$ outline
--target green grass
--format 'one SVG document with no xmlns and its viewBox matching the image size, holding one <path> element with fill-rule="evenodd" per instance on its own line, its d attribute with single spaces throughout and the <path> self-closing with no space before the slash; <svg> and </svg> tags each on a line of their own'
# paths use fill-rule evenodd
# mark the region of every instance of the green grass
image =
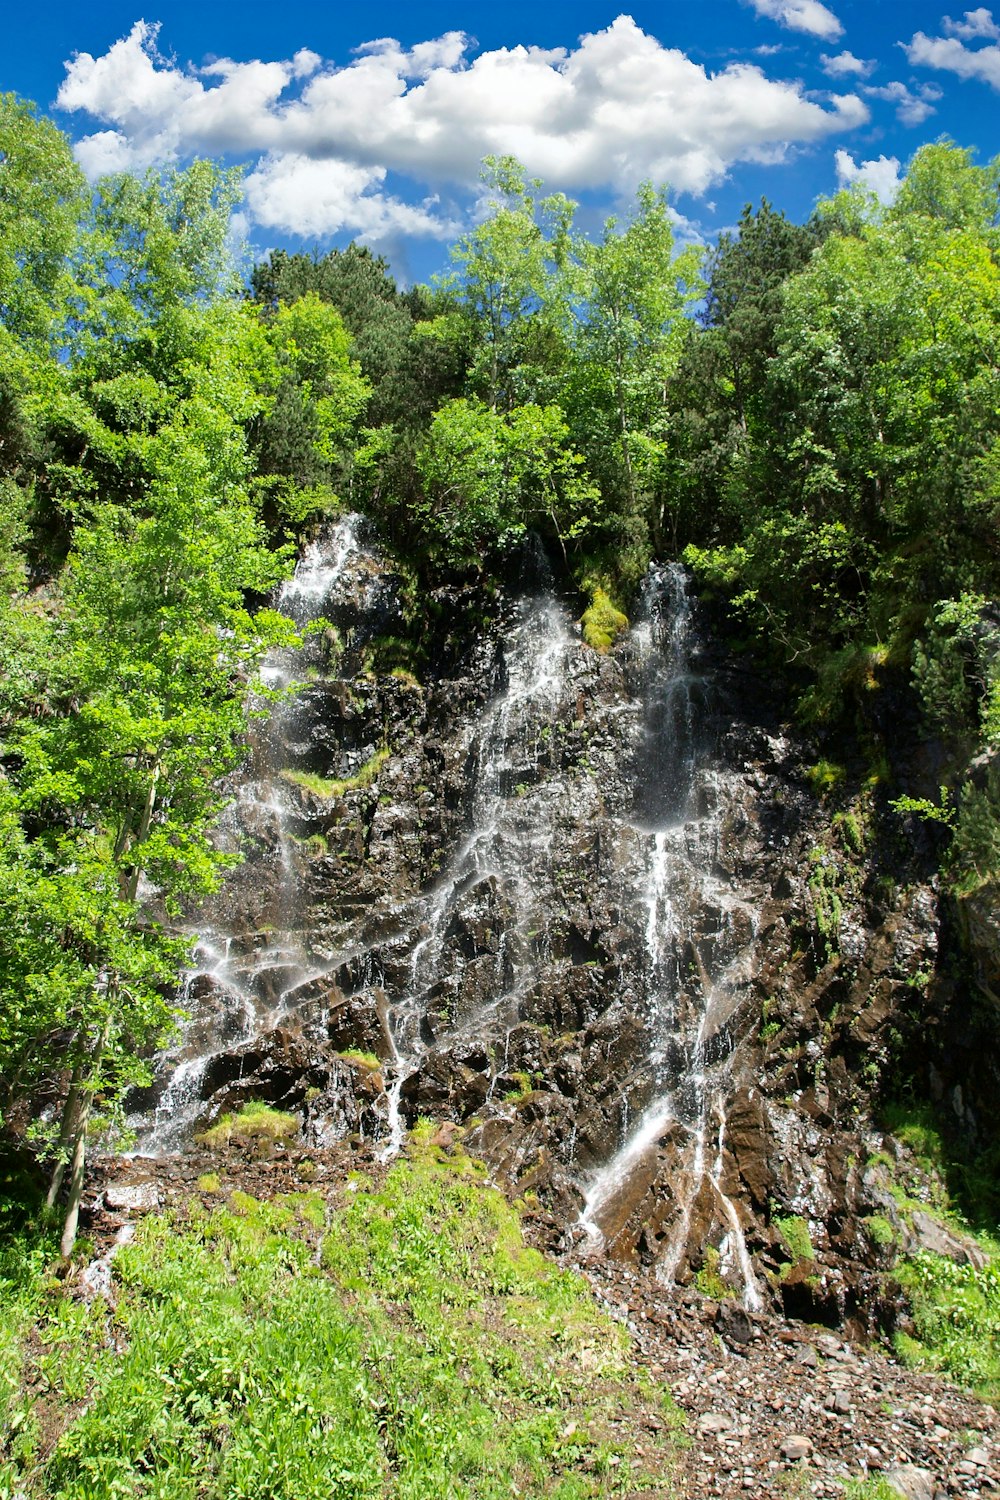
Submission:
<svg viewBox="0 0 1000 1500">
<path fill-rule="evenodd" d="M 896 1334 L 897 1353 L 912 1366 L 933 1369 L 969 1388 L 994 1405 L 1000 1406 L 1000 1243 L 997 1236 L 997 1186 L 990 1169 L 998 1156 L 995 1144 L 977 1159 L 955 1150 L 932 1107 L 904 1099 L 884 1105 L 882 1122 L 912 1154 L 899 1163 L 889 1156 L 872 1158 L 885 1174 L 886 1184 L 904 1220 L 919 1211 L 932 1217 L 954 1233 L 975 1240 L 988 1259 L 982 1270 L 927 1251 L 898 1258 L 891 1275 L 907 1292 L 916 1334 Z M 894 1235 L 889 1222 L 874 1216 L 864 1221 L 876 1243 L 885 1244 Z"/>
<path fill-rule="evenodd" d="M 1000 1406 L 1000 1261 L 991 1260 L 981 1269 L 958 1264 L 944 1257 L 925 1252 L 900 1260 L 893 1275 L 908 1292 L 917 1337 L 900 1334 L 896 1336 L 897 1353 L 910 1365 L 935 1369 L 975 1391 L 984 1400 Z"/>
<path fill-rule="evenodd" d="M 845 1500 L 902 1500 L 901 1493 L 880 1475 L 872 1475 L 863 1479 L 847 1480 L 844 1484 Z"/>
<path fill-rule="evenodd" d="M 298 1133 L 299 1121 L 295 1116 L 272 1108 L 261 1101 L 248 1101 L 235 1113 L 225 1113 L 215 1125 L 196 1136 L 197 1141 L 212 1148 L 222 1148 L 234 1142 L 253 1143 L 288 1141 Z"/>
<path fill-rule="evenodd" d="M 315 773 L 292 769 L 285 769 L 280 772 L 282 779 L 291 784 L 304 789 L 323 799 L 330 799 L 344 795 L 348 791 L 365 788 L 372 784 L 391 754 L 387 747 L 383 747 L 372 755 L 353 777 L 345 778 L 325 778 Z"/>
<path fill-rule="evenodd" d="M 261 1202 L 239 1192 L 209 1214 L 196 1199 L 185 1215 L 148 1217 L 114 1261 L 114 1299 L 89 1306 L 43 1274 L 48 1246 L 21 1252 L 18 1274 L 0 1284 L 0 1497 L 21 1493 L 29 1500 L 100 1500 L 117 1495 L 175 1500 L 436 1500 L 498 1500 L 519 1494 L 578 1500 L 648 1489 L 669 1494 L 679 1444 L 678 1415 L 667 1390 L 636 1366 L 623 1331 L 599 1310 L 581 1279 L 552 1265 L 524 1244 L 518 1217 L 499 1193 L 484 1186 L 481 1169 L 460 1153 L 449 1157 L 418 1140 L 411 1160 L 396 1163 L 380 1187 L 360 1179 L 337 1211 L 316 1192 Z"/>
<path fill-rule="evenodd" d="M 378 1070 L 382 1065 L 376 1054 L 355 1049 L 343 1050 L 339 1055 L 345 1060 L 372 1071 Z"/>
</svg>

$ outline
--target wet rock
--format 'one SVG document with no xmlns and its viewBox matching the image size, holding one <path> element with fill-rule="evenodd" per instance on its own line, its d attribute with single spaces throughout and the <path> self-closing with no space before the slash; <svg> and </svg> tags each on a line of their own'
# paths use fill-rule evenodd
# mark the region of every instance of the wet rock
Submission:
<svg viewBox="0 0 1000 1500">
<path fill-rule="evenodd" d="M 156 1183 L 151 1181 L 131 1183 L 127 1182 L 112 1182 L 105 1191 L 104 1200 L 107 1209 L 117 1212 L 131 1212 L 142 1213 L 153 1212 L 160 1206 L 161 1196 Z"/>
<path fill-rule="evenodd" d="M 386 992 L 378 989 L 357 994 L 348 999 L 342 999 L 331 1008 L 326 1025 L 327 1036 L 332 1047 L 339 1052 L 354 1051 L 373 1054 L 382 1060 L 391 1056 L 392 1046 L 388 1029 Z"/>
<path fill-rule="evenodd" d="M 748 1344 L 752 1340 L 754 1331 L 752 1320 L 747 1312 L 735 1302 L 727 1301 L 721 1304 L 715 1319 L 715 1325 L 722 1337 L 731 1343 L 742 1345 Z"/>
</svg>

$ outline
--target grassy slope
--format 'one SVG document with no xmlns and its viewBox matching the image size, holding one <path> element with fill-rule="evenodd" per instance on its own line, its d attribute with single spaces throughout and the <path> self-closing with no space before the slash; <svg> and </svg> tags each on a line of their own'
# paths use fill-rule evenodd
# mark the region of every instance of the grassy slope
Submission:
<svg viewBox="0 0 1000 1500">
<path fill-rule="evenodd" d="M 680 1425 L 671 1398 L 638 1368 L 620 1329 L 598 1310 L 584 1283 L 525 1247 L 516 1215 L 467 1158 L 417 1146 L 378 1189 L 359 1181 L 336 1210 L 316 1192 L 263 1203 L 237 1192 L 211 1209 L 196 1199 L 182 1218 L 149 1217 L 114 1262 L 113 1300 L 86 1302 L 46 1274 L 40 1246 L 7 1261 L 7 1281 L 0 1286 L 0 1452 L 0 1495 L 96 1500 L 117 1495 L 268 1500 L 395 1496 L 415 1500 L 546 1495 L 556 1500 L 648 1490 L 670 1493 Z"/>
</svg>

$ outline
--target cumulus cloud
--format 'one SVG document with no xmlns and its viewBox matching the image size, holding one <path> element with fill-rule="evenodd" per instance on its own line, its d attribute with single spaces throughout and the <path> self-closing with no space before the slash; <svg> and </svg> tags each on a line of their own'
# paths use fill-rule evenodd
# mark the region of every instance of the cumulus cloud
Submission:
<svg viewBox="0 0 1000 1500">
<path fill-rule="evenodd" d="M 995 22 L 991 11 L 982 6 L 974 10 L 966 11 L 962 22 L 957 22 L 946 16 L 943 20 L 944 30 L 951 35 L 967 40 L 983 39 L 1000 40 L 1000 26 Z"/>
<path fill-rule="evenodd" d="M 820 61 L 824 70 L 830 77 L 841 78 L 853 75 L 863 79 L 871 75 L 876 65 L 874 61 L 860 59 L 847 49 L 836 55 L 821 54 Z"/>
<path fill-rule="evenodd" d="M 843 27 L 836 15 L 817 0 L 749 0 L 758 16 L 773 20 L 789 29 L 799 31 L 829 40 L 836 40 L 843 32 Z"/>
<path fill-rule="evenodd" d="M 907 57 L 912 66 L 922 66 L 950 72 L 964 79 L 978 80 L 1000 90 L 1000 45 L 994 44 L 976 48 L 967 46 L 960 36 L 977 37 L 994 35 L 992 31 L 970 31 L 967 27 L 959 33 L 946 37 L 930 37 L 921 31 L 916 32 L 908 44 L 902 44 Z M 992 27 L 992 17 L 989 11 L 966 12 L 966 17 L 988 17 Z"/>
<path fill-rule="evenodd" d="M 899 158 L 882 156 L 877 159 L 858 163 L 845 149 L 838 149 L 835 155 L 835 166 L 839 187 L 847 187 L 858 184 L 874 194 L 883 204 L 891 204 L 898 194 L 901 183 Z"/>
<path fill-rule="evenodd" d="M 473 40 L 456 31 L 405 50 L 391 37 L 369 41 L 343 66 L 323 62 L 305 49 L 290 61 L 238 63 L 222 58 L 201 69 L 182 68 L 159 52 L 157 27 L 141 22 L 99 58 L 81 52 L 70 63 L 57 102 L 62 109 L 85 111 L 105 127 L 79 142 L 79 160 L 92 172 L 182 160 L 197 152 L 257 159 L 247 181 L 248 207 L 261 224 L 310 235 L 348 229 L 371 236 L 398 231 L 450 235 L 455 227 L 429 197 L 417 208 L 386 194 L 386 173 L 400 174 L 431 194 L 446 185 L 473 187 L 484 155 L 512 153 L 555 188 L 628 192 L 644 177 L 668 183 L 676 190 L 702 195 L 737 162 L 780 163 L 796 149 L 866 122 L 870 111 L 855 93 L 833 95 L 822 105 L 794 83 L 770 79 L 758 65 L 736 61 L 714 75 L 621 16 L 609 28 L 583 36 L 572 50 L 516 46 L 474 54 Z"/>
<path fill-rule="evenodd" d="M 900 81 L 894 81 L 879 87 L 866 87 L 864 91 L 868 96 L 895 104 L 897 117 L 901 123 L 907 126 L 919 125 L 936 112 L 935 106 L 943 94 L 934 85 L 924 84 L 916 93 Z"/>
<path fill-rule="evenodd" d="M 414 207 L 381 191 L 387 173 L 384 167 L 363 167 L 339 161 L 318 159 L 286 153 L 266 156 L 245 180 L 246 204 L 256 223 L 265 228 L 321 238 L 346 228 L 366 240 L 384 241 L 396 235 L 441 237 L 459 233 L 460 225 L 443 220 L 431 202 Z"/>
</svg>

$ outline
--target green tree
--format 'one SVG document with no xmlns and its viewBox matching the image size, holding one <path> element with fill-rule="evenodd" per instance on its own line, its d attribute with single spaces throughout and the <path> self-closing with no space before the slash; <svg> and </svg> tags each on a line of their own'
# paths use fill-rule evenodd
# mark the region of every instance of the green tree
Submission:
<svg viewBox="0 0 1000 1500">
<path fill-rule="evenodd" d="M 562 544 L 586 531 L 599 509 L 599 492 L 586 473 L 582 457 L 569 446 L 569 429 L 559 407 L 527 404 L 501 414 L 475 398 L 458 398 L 437 411 L 416 460 L 427 497 L 416 506 L 425 530 L 450 562 L 473 562 L 489 550 L 504 550 L 533 527 L 550 531 Z"/>
<path fill-rule="evenodd" d="M 461 238 L 451 253 L 458 270 L 450 284 L 468 322 L 471 351 L 469 386 L 495 412 L 544 397 L 551 377 L 560 374 L 565 364 L 566 278 L 572 251 L 571 227 L 575 206 L 561 194 L 537 199 L 538 182 L 528 182 L 522 166 L 511 156 L 485 158 L 482 178 L 492 199 L 492 212 L 475 230 Z"/>
<path fill-rule="evenodd" d="M 337 309 L 310 291 L 290 304 L 281 304 L 265 325 L 267 343 L 274 362 L 272 400 L 254 428 L 259 471 L 279 479 L 277 501 L 281 514 L 292 521 L 301 520 L 318 506 L 325 508 L 336 502 L 334 488 L 347 474 L 357 423 L 372 391 L 352 356 L 352 342 Z"/>
<path fill-rule="evenodd" d="M 260 517 L 248 431 L 269 412 L 286 358 L 312 388 L 332 357 L 346 361 L 338 318 L 311 318 L 308 306 L 276 348 L 250 305 L 236 301 L 225 243 L 233 183 L 204 163 L 186 173 L 105 183 L 97 191 L 88 241 L 72 267 L 75 291 L 61 359 L 42 348 L 24 321 L 1 331 L 15 357 L 16 409 L 5 430 L 20 430 L 16 450 L 0 459 L 0 572 L 4 678 L 0 691 L 0 818 L 3 828 L 0 958 L 0 1103 L 6 1120 L 41 1122 L 42 1107 L 63 1098 L 51 1197 L 71 1169 L 63 1250 L 73 1245 L 88 1135 L 96 1114 L 106 1120 L 173 1018 L 172 985 L 183 947 L 153 919 L 214 887 L 222 865 L 210 837 L 221 804 L 218 780 L 242 757 L 249 690 L 261 651 L 292 636 L 291 625 L 267 610 L 251 615 L 245 599 L 266 593 L 287 566 L 284 554 L 270 550 Z M 41 600 L 25 591 L 25 520 L 45 474 L 50 508 L 61 502 L 71 519 L 68 557 Z M 333 450 L 346 418 L 327 389 L 313 389 L 318 440 Z"/>
<path fill-rule="evenodd" d="M 686 309 L 704 290 L 699 273 L 700 253 L 692 248 L 675 256 L 673 231 L 665 192 L 646 183 L 639 188 L 635 213 L 624 226 L 609 218 L 599 243 L 580 241 L 575 249 L 580 268 L 574 302 L 573 365 L 565 397 L 573 434 L 620 523 L 613 541 L 621 550 L 636 544 L 648 550 L 647 527 L 650 521 L 657 543 L 662 541 L 668 502 L 666 478 L 669 451 L 667 389 L 687 334 Z"/>
<path fill-rule="evenodd" d="M 0 94 L 0 324 L 20 341 L 47 343 L 58 334 L 71 288 L 70 261 L 77 248 L 87 204 L 86 184 L 65 136 L 49 121 L 38 117 L 34 106 L 10 94 Z"/>
</svg>

